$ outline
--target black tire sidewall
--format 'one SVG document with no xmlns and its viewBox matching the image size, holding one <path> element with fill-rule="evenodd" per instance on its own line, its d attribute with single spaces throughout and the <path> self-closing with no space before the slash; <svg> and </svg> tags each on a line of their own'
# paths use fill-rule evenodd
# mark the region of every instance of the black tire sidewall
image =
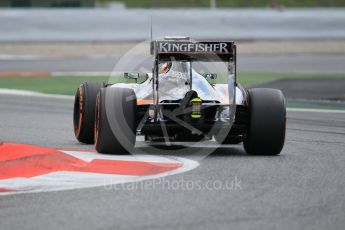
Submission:
<svg viewBox="0 0 345 230">
<path fill-rule="evenodd" d="M 246 131 L 243 144 L 246 152 L 253 155 L 276 155 L 280 153 L 284 145 L 286 128 L 286 108 L 284 95 L 280 90 L 261 88 L 248 89 L 249 97 L 249 123 L 247 131 Z"/>
<path fill-rule="evenodd" d="M 133 149 L 135 144 L 136 134 L 135 136 L 136 124 L 136 112 L 137 102 L 135 94 L 132 89 L 126 88 L 111 87 L 109 88 L 105 88 L 100 91 L 99 98 L 96 111 L 98 111 L 98 115 L 96 114 L 97 129 L 97 134 L 95 138 L 95 147 L 98 152 L 112 154 L 129 154 Z"/>
</svg>

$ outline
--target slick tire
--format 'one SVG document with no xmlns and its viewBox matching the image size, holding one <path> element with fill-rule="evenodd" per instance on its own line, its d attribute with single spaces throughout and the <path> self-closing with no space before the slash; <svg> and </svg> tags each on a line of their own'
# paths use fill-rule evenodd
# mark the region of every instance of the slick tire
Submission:
<svg viewBox="0 0 345 230">
<path fill-rule="evenodd" d="M 286 113 L 285 98 L 280 90 L 261 88 L 249 89 L 249 126 L 245 134 L 243 143 L 246 153 L 252 155 L 276 155 L 280 153 L 284 145 L 286 126 Z"/>
<path fill-rule="evenodd" d="M 96 97 L 99 91 L 103 87 L 103 83 L 89 83 L 85 82 L 78 87 L 75 97 L 74 106 L 74 111 L 73 120 L 75 137 L 76 137 L 78 141 L 87 144 L 94 144 L 94 129 L 95 111 Z"/>
<path fill-rule="evenodd" d="M 135 93 L 132 89 L 124 88 L 102 88 L 97 97 L 96 104 L 95 137 L 95 148 L 99 153 L 116 154 L 128 154 L 134 149 L 136 136 L 135 134 L 136 126 L 136 115 L 137 101 Z"/>
</svg>

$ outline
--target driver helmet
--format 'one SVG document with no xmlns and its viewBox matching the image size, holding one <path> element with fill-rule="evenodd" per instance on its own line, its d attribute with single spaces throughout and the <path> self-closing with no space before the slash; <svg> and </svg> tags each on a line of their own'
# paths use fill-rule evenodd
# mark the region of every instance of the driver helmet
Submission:
<svg viewBox="0 0 345 230">
<path fill-rule="evenodd" d="M 161 73 L 165 74 L 169 72 L 172 66 L 172 62 L 167 62 L 163 64 L 160 70 Z"/>
</svg>

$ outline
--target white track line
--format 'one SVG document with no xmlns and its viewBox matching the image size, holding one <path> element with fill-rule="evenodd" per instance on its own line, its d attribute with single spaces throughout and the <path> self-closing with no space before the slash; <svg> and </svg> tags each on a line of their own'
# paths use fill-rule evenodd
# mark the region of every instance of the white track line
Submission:
<svg viewBox="0 0 345 230">
<path fill-rule="evenodd" d="M 332 110 L 334 109 L 314 109 L 310 108 L 312 109 L 306 108 L 287 108 L 287 111 L 290 112 L 306 112 L 327 113 L 345 113 L 345 110 L 336 109 Z"/>
<path fill-rule="evenodd" d="M 23 96 L 40 97 L 44 98 L 69 99 L 74 99 L 74 96 L 64 95 L 53 94 L 49 94 L 41 93 L 33 91 L 24 90 L 10 89 L 0 88 L 0 95 L 8 95 Z"/>
</svg>

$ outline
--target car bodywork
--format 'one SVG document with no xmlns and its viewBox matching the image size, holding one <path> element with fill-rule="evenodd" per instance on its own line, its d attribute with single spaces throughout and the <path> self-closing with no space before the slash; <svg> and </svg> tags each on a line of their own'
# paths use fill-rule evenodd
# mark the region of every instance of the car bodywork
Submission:
<svg viewBox="0 0 345 230">
<path fill-rule="evenodd" d="M 236 82 L 236 45 L 231 41 L 214 42 L 204 41 L 191 41 L 187 38 L 176 38 L 172 37 L 151 42 L 151 53 L 154 57 L 152 73 L 147 73 L 145 80 L 139 84 L 130 84 L 120 83 L 107 86 L 109 87 L 132 88 L 137 96 L 137 135 L 145 135 L 149 141 L 161 138 L 173 140 L 186 141 L 193 137 L 198 140 L 211 138 L 215 136 L 226 137 L 230 134 L 237 138 L 238 142 L 242 140 L 246 122 L 242 111 L 246 110 L 247 100 L 246 90 Z M 194 63 L 201 62 L 222 62 L 226 67 L 227 84 L 212 84 L 207 80 L 207 76 L 201 74 L 193 68 Z M 163 63 L 170 65 L 163 71 L 159 71 Z"/>
<path fill-rule="evenodd" d="M 97 82 L 90 83 L 86 82 L 78 87 L 75 98 L 73 124 L 76 137 L 80 142 L 90 144 L 94 143 L 97 151 L 102 153 L 117 154 L 125 154 L 132 153 L 135 147 L 136 136 L 143 135 L 147 141 L 164 141 L 167 146 L 172 142 L 196 142 L 214 139 L 220 144 L 238 144 L 242 142 L 246 153 L 253 155 L 278 155 L 282 150 L 285 142 L 286 124 L 286 109 L 285 98 L 281 90 L 265 88 L 254 88 L 246 89 L 237 83 L 236 72 L 236 45 L 231 41 L 212 42 L 206 41 L 192 41 L 186 38 L 171 37 L 160 40 L 156 40 L 151 43 L 151 53 L 153 57 L 152 73 L 146 73 L 144 81 L 138 84 L 140 73 L 125 73 L 123 77 L 135 80 L 136 84 L 104 84 Z M 219 72 L 213 73 L 211 69 L 199 63 L 219 63 L 224 67 L 226 74 L 220 73 L 221 83 L 227 82 L 227 84 L 217 84 L 214 80 Z"/>
</svg>

